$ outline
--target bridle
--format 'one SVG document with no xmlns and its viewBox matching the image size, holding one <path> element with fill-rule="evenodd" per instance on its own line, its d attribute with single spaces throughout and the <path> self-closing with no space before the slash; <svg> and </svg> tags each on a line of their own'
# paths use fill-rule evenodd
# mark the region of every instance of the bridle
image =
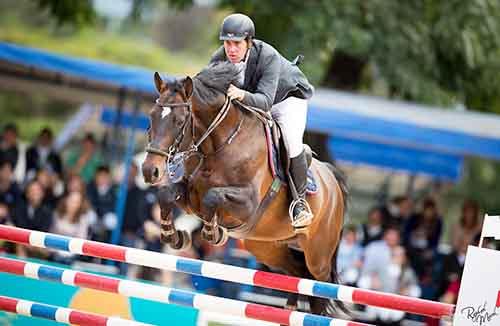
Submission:
<svg viewBox="0 0 500 326">
<path fill-rule="evenodd" d="M 171 175 L 173 174 L 170 168 L 174 156 L 179 156 L 183 163 L 193 155 L 196 155 L 200 158 L 198 164 L 188 177 L 188 179 L 192 178 L 201 167 L 205 158 L 215 155 L 222 151 L 225 147 L 231 143 L 240 131 L 244 120 L 244 116 L 242 113 L 239 123 L 224 143 L 212 152 L 210 153 L 203 153 L 200 149 L 201 144 L 205 141 L 216 128 L 220 125 L 227 115 L 231 107 L 231 100 L 226 94 L 225 100 L 218 113 L 202 136 L 195 142 L 195 134 L 194 117 L 192 109 L 192 102 L 188 100 L 184 102 L 176 103 L 170 103 L 162 104 L 158 98 L 155 103 L 164 109 L 166 108 L 171 109 L 177 107 L 185 107 L 188 109 L 189 119 L 185 119 L 181 130 L 176 136 L 174 141 L 167 150 L 154 147 L 149 143 L 146 147 L 145 152 L 155 154 L 165 157 L 167 161 L 167 172 Z M 191 121 L 191 144 L 186 151 L 180 151 L 180 146 L 185 136 L 187 128 L 188 121 Z"/>
</svg>

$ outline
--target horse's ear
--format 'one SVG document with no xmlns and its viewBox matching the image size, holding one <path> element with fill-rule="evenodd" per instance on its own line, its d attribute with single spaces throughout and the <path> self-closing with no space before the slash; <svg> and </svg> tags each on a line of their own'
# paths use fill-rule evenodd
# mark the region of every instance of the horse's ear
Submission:
<svg viewBox="0 0 500 326">
<path fill-rule="evenodd" d="M 188 76 L 184 78 L 182 82 L 187 98 L 190 98 L 193 92 L 193 83 L 192 79 Z"/>
<path fill-rule="evenodd" d="M 161 93 L 162 89 L 165 85 L 159 73 L 157 72 L 155 72 L 154 75 L 154 80 L 156 88 L 159 93 Z"/>
</svg>

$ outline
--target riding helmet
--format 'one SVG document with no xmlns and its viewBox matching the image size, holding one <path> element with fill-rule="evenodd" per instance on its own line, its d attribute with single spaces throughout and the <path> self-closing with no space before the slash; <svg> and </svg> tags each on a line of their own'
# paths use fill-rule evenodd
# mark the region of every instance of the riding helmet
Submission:
<svg viewBox="0 0 500 326">
<path fill-rule="evenodd" d="M 223 20 L 220 32 L 219 39 L 222 40 L 226 40 L 239 41 L 248 38 L 253 38 L 255 35 L 255 27 L 253 22 L 247 15 L 236 13 L 238 14 L 232 14 L 228 16 Z"/>
</svg>

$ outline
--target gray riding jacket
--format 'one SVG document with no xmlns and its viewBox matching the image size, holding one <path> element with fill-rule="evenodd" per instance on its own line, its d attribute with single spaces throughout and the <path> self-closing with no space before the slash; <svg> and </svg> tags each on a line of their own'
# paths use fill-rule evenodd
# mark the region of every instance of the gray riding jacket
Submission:
<svg viewBox="0 0 500 326">
<path fill-rule="evenodd" d="M 271 106 L 284 100 L 289 97 L 295 97 L 304 99 L 308 99 L 313 96 L 314 89 L 300 69 L 285 58 L 275 49 L 270 45 L 262 41 L 254 39 L 246 65 L 244 84 L 241 88 L 247 92 L 242 102 L 247 105 L 270 111 Z M 223 45 L 212 56 L 210 63 L 228 60 Z"/>
</svg>

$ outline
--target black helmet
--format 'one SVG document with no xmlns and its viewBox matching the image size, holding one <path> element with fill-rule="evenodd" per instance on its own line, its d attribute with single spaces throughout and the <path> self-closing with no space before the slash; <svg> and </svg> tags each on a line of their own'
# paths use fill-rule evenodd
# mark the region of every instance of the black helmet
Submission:
<svg viewBox="0 0 500 326">
<path fill-rule="evenodd" d="M 243 14 L 231 14 L 223 20 L 220 32 L 219 39 L 222 40 L 226 40 L 239 41 L 248 38 L 253 38 L 255 35 L 255 27 L 253 21 L 247 16 Z"/>
</svg>

